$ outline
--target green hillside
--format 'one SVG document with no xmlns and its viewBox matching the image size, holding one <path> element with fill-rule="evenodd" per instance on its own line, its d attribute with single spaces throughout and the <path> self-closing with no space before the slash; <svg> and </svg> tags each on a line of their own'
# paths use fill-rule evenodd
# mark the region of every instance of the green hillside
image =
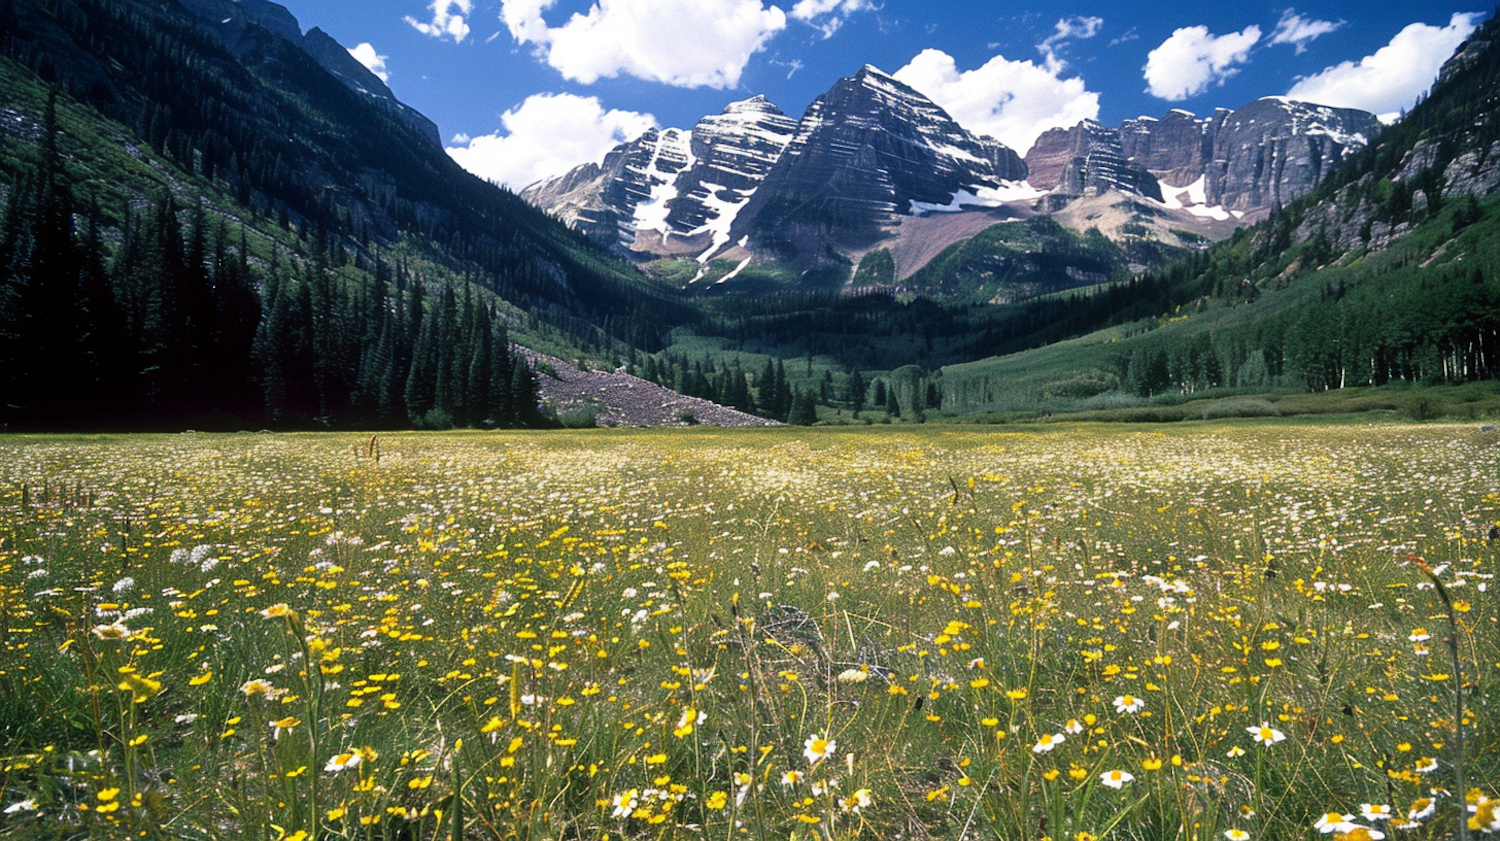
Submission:
<svg viewBox="0 0 1500 841">
<path fill-rule="evenodd" d="M 674 389 L 785 420 L 838 422 L 1097 411 L 1251 394 L 1274 398 L 1352 388 L 1492 382 L 1500 349 L 1495 267 L 1497 99 L 1500 81 L 1492 20 L 1449 63 L 1430 96 L 1306 197 L 1209 249 L 1177 252 L 1143 237 L 1126 245 L 1066 230 L 1047 217 L 995 226 L 949 249 L 899 285 L 889 252 L 866 255 L 846 289 L 787 293 L 784 276 L 747 269 L 739 291 L 687 295 L 676 288 L 699 267 L 669 260 L 640 273 L 505 191 L 465 173 L 424 133 L 335 79 L 295 44 L 254 26 L 229 45 L 181 6 L 136 0 L 8 0 L 0 11 L 0 428 L 21 429 L 487 426 L 537 423 L 529 368 L 510 352 L 512 342 L 609 370 L 619 366 Z M 709 268 L 707 284 L 738 267 L 728 262 Z"/>
<path fill-rule="evenodd" d="M 940 299 L 982 303 L 1009 303 L 1059 291 L 1130 278 L 1129 265 L 1160 267 L 1187 254 L 1185 250 L 1142 239 L 1122 243 L 1111 241 L 1094 228 L 1081 235 L 1064 227 L 1051 218 L 1043 216 L 1020 222 L 996 224 L 969 239 L 950 246 L 905 282 L 911 292 Z"/>
<path fill-rule="evenodd" d="M 1155 291 L 1148 317 L 1129 320 L 1117 308 L 1100 330 L 1047 347 L 944 368 L 944 408 L 954 414 L 1076 412 L 1240 393 L 1315 393 L 1352 387 L 1415 386 L 1494 381 L 1500 373 L 1500 209 L 1489 151 L 1500 134 L 1495 108 L 1500 82 L 1500 54 L 1492 20 L 1450 61 L 1430 96 L 1309 196 L 1209 250 L 1142 279 L 1141 286 Z"/>
<path fill-rule="evenodd" d="M 516 423 L 521 418 L 471 403 L 493 399 L 478 382 L 513 377 L 506 342 L 513 337 L 536 349 L 580 355 L 659 347 L 668 329 L 694 316 L 678 299 L 513 196 L 464 172 L 436 145 L 340 83 L 289 42 L 254 27 L 235 53 L 212 38 L 181 7 L 139 2 L 13 0 L 0 8 L 0 105 L 7 117 L 0 147 L 0 192 L 5 216 L 0 238 L 0 359 L 5 397 L 0 423 L 10 427 L 378 426 L 433 422 Z M 420 344 L 439 347 L 426 384 Z"/>
</svg>

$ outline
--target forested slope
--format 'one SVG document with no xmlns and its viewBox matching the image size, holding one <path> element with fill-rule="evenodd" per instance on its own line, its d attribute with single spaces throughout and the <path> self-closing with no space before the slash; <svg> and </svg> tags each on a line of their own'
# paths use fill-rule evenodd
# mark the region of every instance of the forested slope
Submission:
<svg viewBox="0 0 1500 841">
<path fill-rule="evenodd" d="M 385 425 L 522 422 L 495 397 L 515 379 L 506 326 L 542 344 L 584 352 L 659 345 L 666 329 L 693 316 L 677 299 L 511 195 L 464 172 L 422 133 L 332 77 L 305 52 L 272 32 L 253 26 L 233 52 L 182 7 L 127 0 L 8 0 L 0 5 L 0 72 L 4 87 L 0 190 L 5 216 L 0 242 L 0 368 L 4 370 L 3 424 L 15 428 L 217 425 Z"/>
<path fill-rule="evenodd" d="M 1500 89 L 1500 46 L 1492 19 L 1448 63 L 1430 95 L 1371 145 L 1340 168 L 1315 192 L 1205 252 L 1135 282 L 1141 300 L 1111 308 L 1096 326 L 1103 331 L 1060 346 L 945 369 L 945 408 L 958 412 L 1045 407 L 1056 410 L 1109 403 L 1109 395 L 1148 397 L 1235 388 L 1284 388 L 1318 391 L 1358 385 L 1448 383 L 1496 379 L 1500 374 L 1500 256 L 1500 210 L 1494 196 L 1500 185 L 1500 119 L 1495 112 Z M 1122 317 L 1140 303 L 1155 307 L 1140 321 Z M 1107 295 L 1133 297 L 1117 288 Z"/>
</svg>

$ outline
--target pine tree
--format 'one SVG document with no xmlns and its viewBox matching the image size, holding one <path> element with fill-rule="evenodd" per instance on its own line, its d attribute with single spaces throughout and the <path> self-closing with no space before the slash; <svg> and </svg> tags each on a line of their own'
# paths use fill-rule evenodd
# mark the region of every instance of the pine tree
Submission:
<svg viewBox="0 0 1500 841">
<path fill-rule="evenodd" d="M 517 412 L 511 390 L 515 369 L 524 363 L 511 350 L 508 335 L 508 330 L 504 323 L 494 318 L 493 353 L 494 361 L 490 374 L 490 385 L 491 401 L 488 414 L 496 426 L 508 427 L 517 425 Z"/>
<path fill-rule="evenodd" d="M 845 385 L 845 397 L 852 407 L 854 416 L 857 418 L 866 405 L 866 385 L 860 371 L 856 368 L 851 368 L 846 378 Z"/>
<path fill-rule="evenodd" d="M 201 405 L 206 394 L 216 388 L 218 378 L 214 369 L 215 340 L 219 333 L 215 295 L 208 269 L 207 222 L 204 206 L 201 201 L 195 206 L 184 251 L 179 291 L 183 334 L 181 338 L 182 372 L 185 379 L 181 389 L 185 400 Z"/>
<path fill-rule="evenodd" d="M 817 423 L 816 398 L 813 390 L 794 390 L 791 410 L 786 421 L 793 425 L 809 426 Z"/>
<path fill-rule="evenodd" d="M 5 406 L 13 419 L 29 426 L 64 425 L 82 409 L 83 397 L 78 390 L 78 378 L 85 374 L 78 307 L 79 262 L 74 240 L 72 198 L 59 148 L 56 109 L 56 89 L 49 93 L 38 159 L 29 189 L 18 188 L 12 199 L 11 218 L 7 220 L 5 290 L 0 295 L 6 351 L 0 362 L 7 370 Z"/>
<path fill-rule="evenodd" d="M 268 285 L 268 316 L 261 326 L 256 342 L 256 358 L 260 371 L 267 417 L 274 424 L 306 424 L 316 406 L 316 389 L 312 382 L 309 312 L 311 308 L 304 295 L 305 289 L 283 281 L 279 267 L 273 264 Z"/>
<path fill-rule="evenodd" d="M 793 408 L 794 394 L 787 380 L 784 361 L 777 359 L 776 378 L 776 402 L 774 408 L 773 416 L 778 419 L 787 420 Z"/>
<path fill-rule="evenodd" d="M 470 319 L 471 337 L 469 341 L 470 351 L 465 381 L 465 393 L 464 397 L 465 415 L 463 421 L 468 426 L 490 425 L 496 421 L 490 414 L 493 407 L 493 373 L 495 349 L 495 338 L 487 307 L 479 306 Z"/>
<path fill-rule="evenodd" d="M 77 386 L 88 402 L 80 408 L 89 415 L 89 426 L 104 426 L 109 421 L 127 417 L 133 408 L 130 401 L 133 353 L 124 327 L 124 323 L 104 261 L 104 251 L 99 233 L 98 210 L 95 206 L 90 213 L 80 248 L 79 263 L 79 302 L 81 309 L 81 332 L 79 338 L 84 374 Z"/>
<path fill-rule="evenodd" d="M 435 379 L 433 386 L 433 407 L 448 425 L 459 417 L 461 394 L 458 374 L 460 347 L 458 302 L 453 287 L 445 286 L 440 302 L 434 337 L 435 348 L 432 362 Z"/>
<path fill-rule="evenodd" d="M 384 284 L 377 282 L 368 296 L 362 334 L 359 366 L 354 394 L 350 400 L 358 418 L 363 424 L 377 427 L 381 425 L 381 400 L 385 378 L 393 353 L 393 346 L 388 291 Z"/>
<path fill-rule="evenodd" d="M 440 360 L 437 334 L 438 326 L 436 318 L 426 318 L 421 321 L 421 332 L 412 350 L 412 360 L 406 379 L 404 401 L 410 423 L 419 427 L 430 424 L 445 425 L 441 416 L 434 412 L 436 408 L 435 398 Z"/>
<path fill-rule="evenodd" d="M 248 242 L 245 229 L 241 226 L 237 254 L 229 255 L 229 230 L 221 218 L 216 229 L 213 264 L 214 329 L 204 354 L 210 361 L 207 374 L 210 389 L 219 393 L 220 405 L 235 416 L 243 416 L 251 402 L 251 363 L 255 336 L 263 314 L 260 299 L 255 290 L 255 277 L 250 267 Z"/>
<path fill-rule="evenodd" d="M 518 357 L 514 360 L 510 394 L 514 423 L 518 426 L 527 426 L 535 424 L 539 417 L 538 406 L 538 392 L 535 377 L 529 365 L 524 359 Z"/>
</svg>

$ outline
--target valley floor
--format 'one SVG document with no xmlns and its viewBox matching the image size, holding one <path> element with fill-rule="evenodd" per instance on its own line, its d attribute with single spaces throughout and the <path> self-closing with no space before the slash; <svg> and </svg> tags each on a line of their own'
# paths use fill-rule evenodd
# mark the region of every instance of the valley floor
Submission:
<svg viewBox="0 0 1500 841">
<path fill-rule="evenodd" d="M 542 837 L 1055 838 L 1306 838 L 1408 827 L 1413 838 L 1452 837 L 1460 819 L 1491 832 L 1500 784 L 1499 605 L 1491 594 L 1500 506 L 1500 432 L 1478 424 L 1353 426 L 1259 421 L 1142 426 L 1088 425 L 981 428 L 594 430 L 576 432 L 0 437 L 0 838 L 140 832 L 204 838 Z"/>
</svg>

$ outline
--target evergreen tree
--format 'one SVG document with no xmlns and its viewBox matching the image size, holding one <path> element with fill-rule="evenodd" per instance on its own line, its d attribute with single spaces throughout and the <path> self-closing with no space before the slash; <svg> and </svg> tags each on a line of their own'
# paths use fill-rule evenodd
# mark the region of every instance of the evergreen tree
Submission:
<svg viewBox="0 0 1500 841">
<path fill-rule="evenodd" d="M 461 386 L 458 375 L 461 340 L 459 333 L 459 315 L 457 298 L 452 285 L 444 287 L 439 304 L 433 337 L 432 358 L 431 362 L 434 380 L 432 391 L 432 407 L 449 425 L 460 417 Z"/>
<path fill-rule="evenodd" d="M 38 157 L 31 183 L 17 187 L 6 222 L 5 265 L 0 294 L 0 342 L 5 347 L 0 362 L 7 370 L 5 407 L 12 420 L 28 426 L 66 425 L 84 407 L 77 378 L 86 375 L 78 303 L 80 259 L 75 245 L 71 195 L 58 143 L 55 88 L 49 94 Z"/>
<path fill-rule="evenodd" d="M 817 423 L 816 396 L 812 390 L 795 389 L 793 394 L 792 407 L 786 422 L 794 425 L 809 426 Z"/>
<path fill-rule="evenodd" d="M 133 353 L 104 260 L 104 250 L 99 233 L 98 209 L 92 208 L 81 246 L 79 270 L 79 304 L 81 308 L 80 348 L 86 372 L 77 386 L 88 402 L 80 410 L 90 415 L 89 422 L 79 422 L 79 426 L 93 426 L 128 417 L 133 409 L 131 389 Z"/>
<path fill-rule="evenodd" d="M 518 425 L 518 415 L 511 390 L 515 369 L 524 365 L 524 361 L 511 351 L 507 328 L 503 322 L 494 318 L 493 351 L 494 364 L 490 372 L 490 387 L 491 401 L 488 407 L 488 418 L 497 426 L 507 427 Z"/>
<path fill-rule="evenodd" d="M 865 407 L 866 395 L 866 384 L 860 371 L 856 368 L 851 368 L 846 377 L 845 386 L 845 398 L 850 404 L 856 419 Z"/>
<path fill-rule="evenodd" d="M 493 374 L 495 350 L 495 337 L 487 307 L 479 306 L 470 319 L 470 329 L 468 369 L 466 373 L 464 402 L 465 410 L 463 421 L 466 426 L 492 425 L 496 420 L 491 416 L 494 401 L 492 392 L 494 384 Z"/>
<path fill-rule="evenodd" d="M 786 378 L 786 372 L 783 360 L 778 359 L 776 368 L 775 385 L 776 401 L 771 405 L 773 417 L 784 420 L 788 419 L 793 407 L 794 394 Z"/>
<path fill-rule="evenodd" d="M 420 427 L 427 425 L 446 425 L 450 419 L 444 419 L 437 413 L 436 394 L 439 369 L 442 361 L 438 344 L 438 318 L 426 318 L 421 321 L 421 332 L 413 348 L 411 365 L 406 378 L 404 400 L 408 418 L 412 425 Z"/>
<path fill-rule="evenodd" d="M 538 389 L 534 374 L 526 361 L 518 357 L 514 362 L 512 379 L 510 389 L 510 401 L 512 408 L 514 426 L 533 426 L 539 420 L 538 403 Z"/>
</svg>

